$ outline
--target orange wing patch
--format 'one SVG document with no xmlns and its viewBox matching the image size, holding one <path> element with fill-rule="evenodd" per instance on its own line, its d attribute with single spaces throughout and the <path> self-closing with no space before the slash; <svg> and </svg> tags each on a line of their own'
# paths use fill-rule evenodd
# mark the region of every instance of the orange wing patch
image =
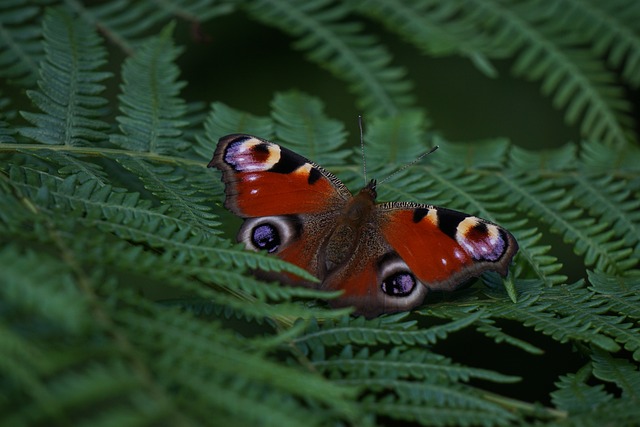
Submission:
<svg viewBox="0 0 640 427">
<path fill-rule="evenodd" d="M 437 224 L 436 208 L 431 208 L 428 213 L 418 223 L 414 222 L 414 211 L 407 209 L 401 209 L 387 212 L 387 219 L 383 223 L 381 229 L 383 235 L 388 242 L 411 269 L 421 282 L 427 283 L 442 282 L 447 280 L 453 275 L 472 263 L 471 258 L 458 242 L 441 231 Z"/>
</svg>

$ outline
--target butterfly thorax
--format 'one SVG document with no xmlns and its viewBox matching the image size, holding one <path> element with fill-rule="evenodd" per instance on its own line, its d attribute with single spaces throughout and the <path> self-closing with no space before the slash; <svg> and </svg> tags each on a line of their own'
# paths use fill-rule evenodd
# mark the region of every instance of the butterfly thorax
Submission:
<svg viewBox="0 0 640 427">
<path fill-rule="evenodd" d="M 337 219 L 336 225 L 329 237 L 326 244 L 324 254 L 324 265 L 327 272 L 331 271 L 348 261 L 351 255 L 354 254 L 362 232 L 370 222 L 372 213 L 375 205 L 375 199 L 377 195 L 375 189 L 375 181 L 372 181 L 366 186 L 345 205 L 342 213 Z"/>
</svg>

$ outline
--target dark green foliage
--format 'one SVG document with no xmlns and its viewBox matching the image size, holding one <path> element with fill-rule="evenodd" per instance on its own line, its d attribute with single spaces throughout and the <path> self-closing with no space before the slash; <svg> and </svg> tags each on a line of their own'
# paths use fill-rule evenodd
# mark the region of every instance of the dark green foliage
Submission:
<svg viewBox="0 0 640 427">
<path fill-rule="evenodd" d="M 20 0 L 6 0 L 0 6 L 0 26 L 3 36 L 0 40 L 0 76 L 4 79 L 9 79 L 15 84 L 31 87 L 35 83 L 37 76 L 38 64 L 43 55 L 43 51 L 41 41 L 42 29 L 39 23 L 34 23 L 30 21 L 41 12 L 39 6 L 33 2 L 29 4 Z"/>
<path fill-rule="evenodd" d="M 4 1 L 0 7 L 0 329 L 0 424 L 10 426 L 53 425 L 268 425 L 386 425 L 403 420 L 416 425 L 638 425 L 640 394 L 640 149 L 628 91 L 640 86 L 640 6 L 634 1 L 457 0 L 218 2 L 212 0 L 91 2 L 43 0 L 38 2 Z M 192 48 L 175 43 L 186 22 L 199 40 L 201 27 L 233 11 L 287 33 L 305 56 L 347 83 L 365 114 L 367 174 L 381 180 L 437 143 L 441 148 L 427 161 L 403 170 L 379 187 L 380 200 L 422 201 L 465 211 L 499 223 L 512 231 L 521 246 L 506 283 L 496 274 L 484 274 L 481 283 L 447 296 L 435 295 L 418 310 L 370 319 L 349 316 L 349 309 L 330 310 L 325 302 L 338 294 L 262 282 L 249 273 L 253 270 L 304 272 L 272 257 L 244 250 L 231 239 L 238 222 L 222 208 L 224 190 L 217 171 L 205 169 L 219 136 L 246 132 L 278 141 L 334 172 L 354 190 L 363 183 L 357 133 L 347 134 L 351 126 L 329 116 L 317 95 L 291 90 L 275 93 L 262 116 L 225 104 L 207 92 L 185 100 L 180 58 Z M 539 82 L 542 91 L 587 140 L 576 144 L 553 140 L 554 150 L 524 149 L 502 137 L 455 144 L 430 127 L 427 112 L 417 107 L 404 66 L 394 64 L 384 36 L 372 34 L 375 25 L 432 56 L 463 55 L 487 76 L 498 76 L 497 59 L 509 59 L 515 76 Z M 257 66 L 250 59 L 234 66 Z"/>
<path fill-rule="evenodd" d="M 172 45 L 172 26 L 165 28 L 159 37 L 149 40 L 141 45 L 135 55 L 126 60 L 122 72 L 123 85 L 119 103 L 121 115 L 117 117 L 121 134 L 111 136 L 111 142 L 120 147 L 128 147 L 132 150 L 160 154 L 174 153 L 185 150 L 187 144 L 181 140 L 182 130 L 187 124 L 182 118 L 186 112 L 186 104 L 178 95 L 185 82 L 177 81 L 179 71 L 174 62 L 180 51 Z"/>
<path fill-rule="evenodd" d="M 358 96 L 359 106 L 372 115 L 393 115 L 406 108 L 412 106 L 411 86 L 403 69 L 390 65 L 392 55 L 370 34 L 365 34 L 360 23 L 344 21 L 350 11 L 349 3 L 345 2 L 334 3 L 328 0 L 291 0 L 272 2 L 259 0 L 247 2 L 247 10 L 252 16 L 268 25 L 273 25 L 298 38 L 295 47 L 307 52 L 308 58 L 348 81 L 352 89 Z"/>
<path fill-rule="evenodd" d="M 102 83 L 111 73 L 96 71 L 105 65 L 106 50 L 102 45 L 97 34 L 83 23 L 56 9 L 50 9 L 42 23 L 44 36 L 49 42 L 44 46 L 45 56 L 40 66 L 39 89 L 26 92 L 41 113 L 23 112 L 22 116 L 34 126 L 20 129 L 20 133 L 29 139 L 43 144 L 75 146 L 103 142 L 108 138 L 104 131 L 107 126 L 100 118 L 104 115 L 104 106 L 108 101 L 100 96 L 105 88 Z"/>
</svg>

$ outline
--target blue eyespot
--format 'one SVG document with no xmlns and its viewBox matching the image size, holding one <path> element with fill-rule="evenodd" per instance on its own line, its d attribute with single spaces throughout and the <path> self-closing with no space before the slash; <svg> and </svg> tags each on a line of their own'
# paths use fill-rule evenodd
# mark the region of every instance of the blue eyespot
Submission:
<svg viewBox="0 0 640 427">
<path fill-rule="evenodd" d="M 405 272 L 399 272 L 386 277 L 382 282 L 381 287 L 383 292 L 389 296 L 402 297 L 410 295 L 416 287 L 416 280 L 412 274 Z"/>
<path fill-rule="evenodd" d="M 257 249 L 266 250 L 269 254 L 277 251 L 281 243 L 280 235 L 275 227 L 269 224 L 262 224 L 252 229 L 252 242 Z"/>
</svg>

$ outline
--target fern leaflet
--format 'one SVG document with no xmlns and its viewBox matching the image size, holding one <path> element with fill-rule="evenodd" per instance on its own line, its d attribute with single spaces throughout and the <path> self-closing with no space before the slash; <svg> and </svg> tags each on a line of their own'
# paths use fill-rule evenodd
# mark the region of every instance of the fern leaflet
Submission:
<svg viewBox="0 0 640 427">
<path fill-rule="evenodd" d="M 43 144 L 73 146 L 104 142 L 107 138 L 105 131 L 108 127 L 103 120 L 107 100 L 98 96 L 105 88 L 103 81 L 112 75 L 108 72 L 98 71 L 106 62 L 106 51 L 96 33 L 82 22 L 56 9 L 48 9 L 43 22 L 46 54 L 40 65 L 40 90 L 31 90 L 26 93 L 42 113 L 22 112 L 22 116 L 35 126 L 20 129 L 21 135 Z"/>
</svg>

